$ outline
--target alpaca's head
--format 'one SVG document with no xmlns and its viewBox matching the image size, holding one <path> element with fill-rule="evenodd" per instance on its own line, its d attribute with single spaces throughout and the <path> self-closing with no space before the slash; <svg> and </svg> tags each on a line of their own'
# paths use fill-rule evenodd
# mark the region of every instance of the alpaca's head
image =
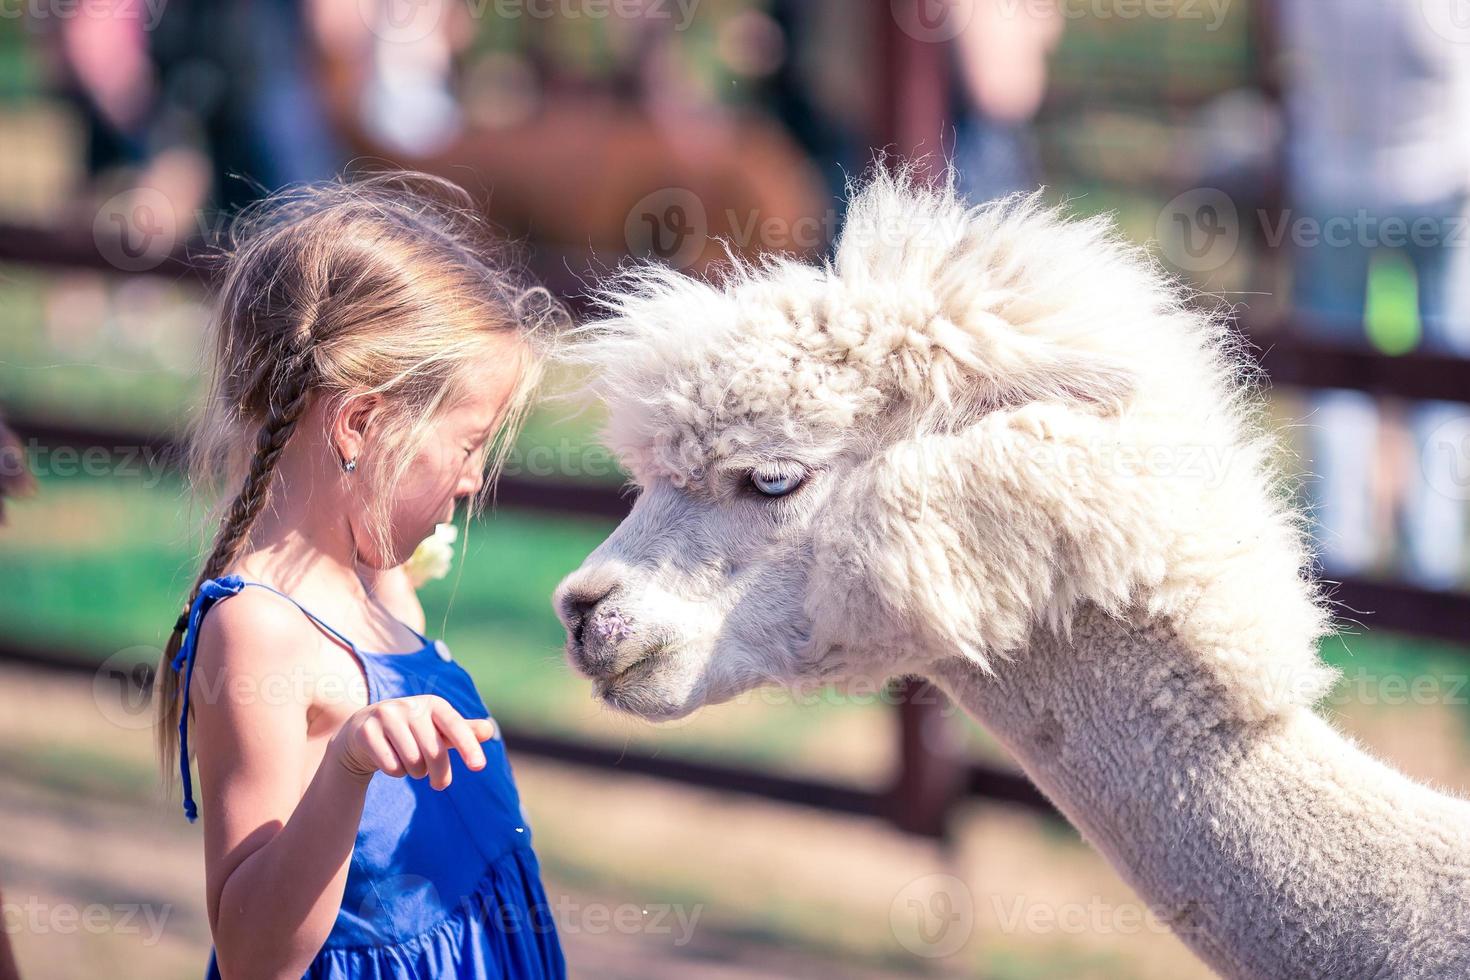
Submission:
<svg viewBox="0 0 1470 980">
<path fill-rule="evenodd" d="M 1005 656 L 1058 591 L 1078 599 L 1082 585 L 1050 582 L 1058 547 L 1048 525 L 1065 519 L 1037 505 L 1011 522 L 1002 508 L 968 500 L 943 452 L 927 452 L 934 439 L 958 438 L 987 419 L 1040 404 L 1064 418 L 1111 424 L 1130 415 L 1168 417 L 1201 433 L 1213 424 L 1167 403 L 1175 390 L 1214 410 L 1229 442 L 1234 418 L 1220 379 L 1217 337 L 1189 315 L 1139 252 L 1118 243 L 1105 222 L 1066 222 L 1029 199 L 967 210 L 947 189 L 923 189 L 902 178 L 880 177 L 856 195 L 835 258 L 822 268 L 776 258 L 708 285 L 658 268 L 638 271 L 611 296 L 612 316 L 587 328 L 575 350 L 609 412 L 606 439 L 640 490 L 631 514 L 558 590 L 554 603 L 569 632 L 568 657 L 612 706 L 652 718 L 674 718 L 764 683 L 910 671 L 947 652 Z M 1022 563 L 1004 587 L 1026 595 L 981 596 L 963 570 L 971 561 L 1007 568 Z M 999 528 L 974 520 L 989 510 Z"/>
</svg>

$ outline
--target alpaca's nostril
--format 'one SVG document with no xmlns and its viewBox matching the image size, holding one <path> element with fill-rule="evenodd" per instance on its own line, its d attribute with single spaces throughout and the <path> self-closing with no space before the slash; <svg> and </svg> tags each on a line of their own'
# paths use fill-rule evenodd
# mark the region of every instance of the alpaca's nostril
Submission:
<svg viewBox="0 0 1470 980">
<path fill-rule="evenodd" d="M 613 589 L 609 588 L 594 592 L 569 591 L 561 598 L 561 615 L 574 645 L 579 646 L 583 643 L 587 621 L 597 606 L 611 594 Z"/>
</svg>

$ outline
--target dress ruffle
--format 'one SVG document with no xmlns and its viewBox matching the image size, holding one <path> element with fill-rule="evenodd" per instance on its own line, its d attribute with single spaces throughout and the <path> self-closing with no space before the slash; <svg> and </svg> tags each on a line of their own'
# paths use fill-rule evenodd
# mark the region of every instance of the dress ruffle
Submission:
<svg viewBox="0 0 1470 980">
<path fill-rule="evenodd" d="M 521 980 L 565 977 L 565 966 L 548 901 L 542 886 L 536 857 L 529 846 L 515 846 L 489 866 L 474 892 L 458 903 L 445 918 L 423 933 L 389 944 L 333 946 L 329 940 L 304 976 L 305 980 L 400 980 L 404 978 L 493 977 Z"/>
</svg>

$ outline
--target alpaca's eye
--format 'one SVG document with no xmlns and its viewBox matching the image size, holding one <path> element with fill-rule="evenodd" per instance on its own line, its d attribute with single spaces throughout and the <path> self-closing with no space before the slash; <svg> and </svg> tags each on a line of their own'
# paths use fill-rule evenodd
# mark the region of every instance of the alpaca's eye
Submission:
<svg viewBox="0 0 1470 980">
<path fill-rule="evenodd" d="M 804 475 L 799 473 L 781 473 L 754 471 L 750 474 L 750 484 L 756 491 L 765 496 L 775 498 L 782 497 L 790 494 L 798 488 L 804 479 Z"/>
</svg>

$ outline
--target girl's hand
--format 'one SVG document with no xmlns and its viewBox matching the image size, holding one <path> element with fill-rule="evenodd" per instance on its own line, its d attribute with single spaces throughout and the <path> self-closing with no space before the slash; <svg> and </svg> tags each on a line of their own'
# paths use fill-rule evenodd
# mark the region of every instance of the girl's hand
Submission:
<svg viewBox="0 0 1470 980">
<path fill-rule="evenodd" d="M 496 737 L 496 725 L 488 719 L 465 719 L 446 700 L 436 695 L 423 695 L 380 701 L 356 711 L 330 741 L 328 751 L 350 773 L 366 782 L 377 770 L 394 777 L 428 775 L 433 789 L 442 790 L 452 782 L 449 749 L 457 749 L 470 769 L 478 772 L 487 762 L 479 743 Z"/>
</svg>

